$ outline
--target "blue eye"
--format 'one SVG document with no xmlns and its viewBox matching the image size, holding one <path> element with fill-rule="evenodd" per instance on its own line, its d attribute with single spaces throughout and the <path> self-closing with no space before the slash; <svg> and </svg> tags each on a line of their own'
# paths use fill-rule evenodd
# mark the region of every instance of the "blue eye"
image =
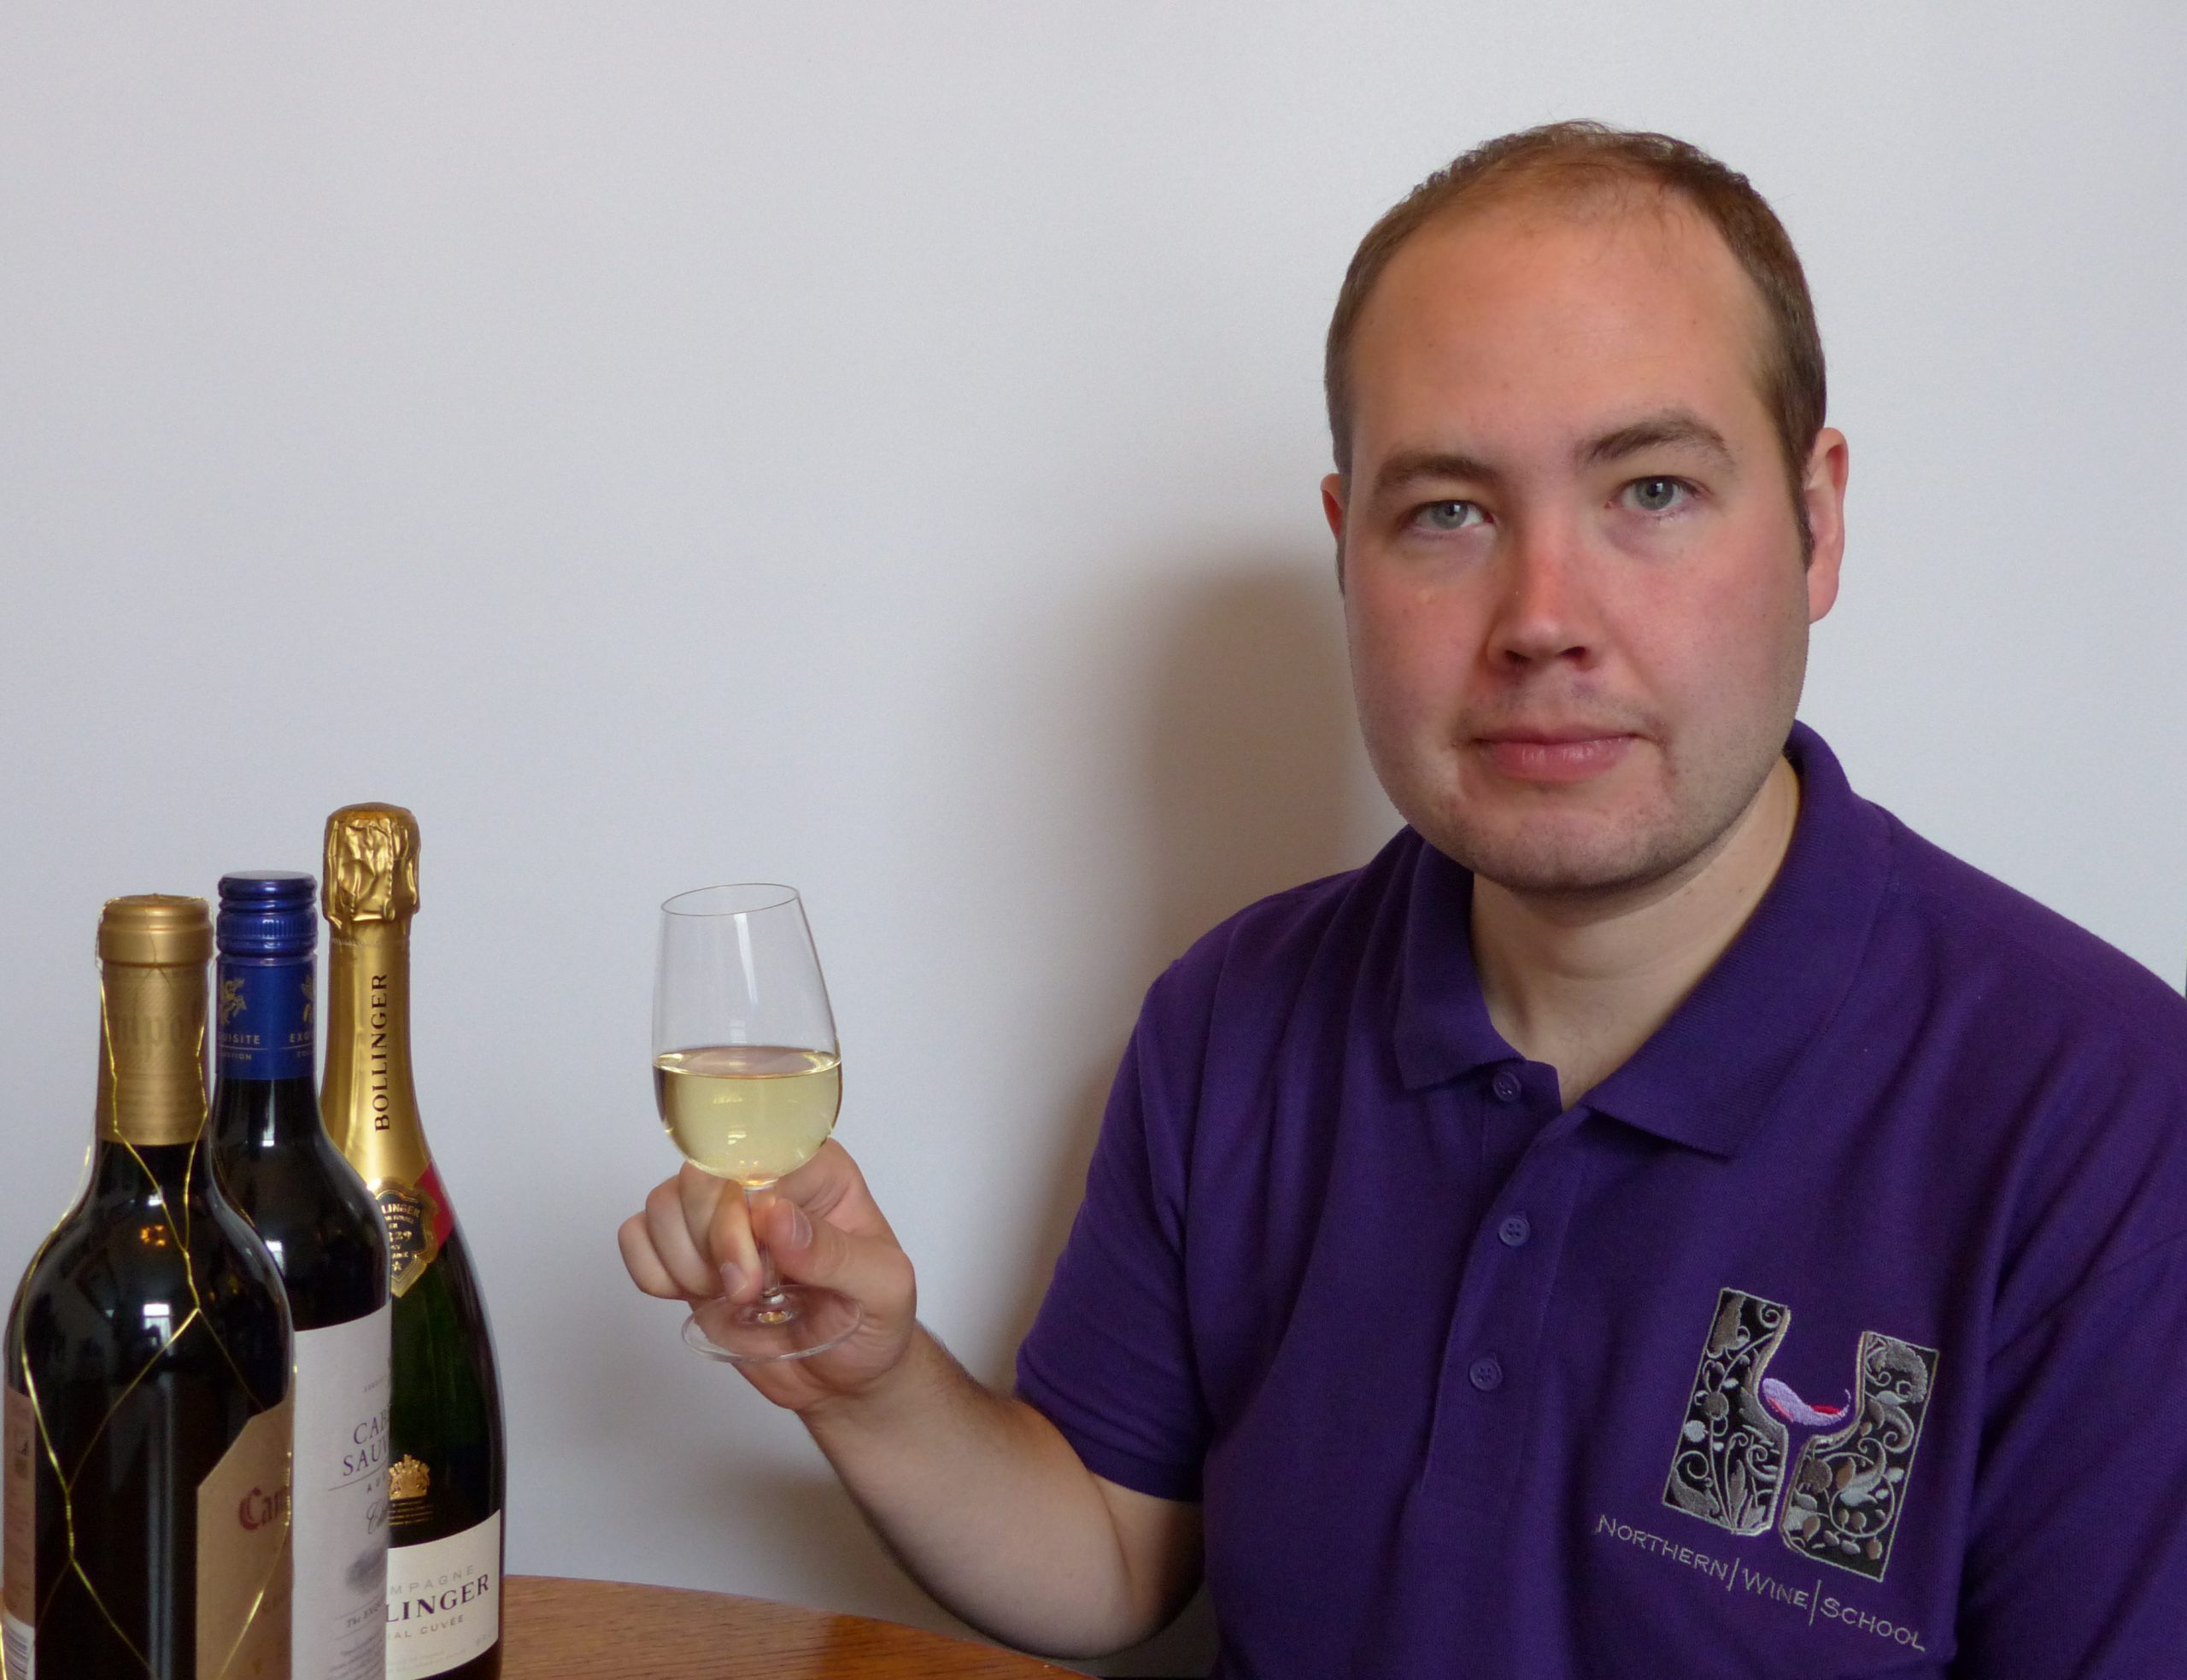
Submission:
<svg viewBox="0 0 2187 1680">
<path fill-rule="evenodd" d="M 1690 489 L 1681 481 L 1674 477 L 1655 477 L 1636 480 L 1627 487 L 1627 493 L 1641 512 L 1658 513 L 1671 511 L 1682 497 L 1690 498 Z"/>
<path fill-rule="evenodd" d="M 1454 531 L 1463 529 L 1478 519 L 1480 512 L 1476 505 L 1469 501 L 1452 500 L 1426 504 L 1416 515 L 1416 523 L 1425 529 L 1436 531 Z"/>
</svg>

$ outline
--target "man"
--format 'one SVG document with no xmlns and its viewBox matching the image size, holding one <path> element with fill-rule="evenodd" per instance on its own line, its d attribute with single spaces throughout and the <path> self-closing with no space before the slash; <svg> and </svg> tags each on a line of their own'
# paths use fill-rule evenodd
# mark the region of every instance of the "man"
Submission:
<svg viewBox="0 0 2187 1680">
<path fill-rule="evenodd" d="M 1744 179 L 1679 142 L 1570 123 L 1495 141 L 1422 184 L 1361 246 L 1331 325 L 1328 369 L 1337 471 L 1327 481 L 1360 716 L 1375 770 L 1410 826 L 1365 869 L 1264 900 L 1214 931 L 1154 985 L 1120 1072 L 1078 1220 L 1008 1397 L 976 1385 L 913 1321 L 913 1273 L 847 1156 L 832 1144 L 757 1216 L 784 1273 L 858 1295 L 868 1320 L 841 1349 L 747 1375 L 802 1419 L 890 1546 L 943 1602 L 1004 1640 L 1053 1653 L 1099 1653 L 1151 1634 L 1205 1572 L 1231 1676 L 2154 1675 L 2187 1672 L 2187 1007 L 2142 969 L 1858 800 L 1821 740 L 1794 723 L 1810 624 L 1832 606 L 1843 551 L 1847 442 L 1823 424 L 1822 358 L 1797 258 Z M 755 1265 L 740 1199 L 688 1170 L 621 1233 L 633 1279 L 656 1296 L 748 1297 Z"/>
</svg>

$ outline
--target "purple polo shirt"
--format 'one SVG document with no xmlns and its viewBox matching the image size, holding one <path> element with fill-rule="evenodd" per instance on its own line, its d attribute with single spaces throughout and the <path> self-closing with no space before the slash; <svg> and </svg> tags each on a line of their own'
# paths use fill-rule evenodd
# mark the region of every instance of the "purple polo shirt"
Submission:
<svg viewBox="0 0 2187 1680">
<path fill-rule="evenodd" d="M 1204 1502 L 1207 1571 L 1228 1677 L 1802 1676 L 2187 1676 L 2187 1004 L 2143 969 L 1858 799 L 1821 739 L 1797 727 L 1787 748 L 1804 797 L 1780 876 L 1715 968 L 1631 1060 L 1567 1112 L 1551 1068 L 1520 1058 L 1491 1026 L 1469 952 L 1469 875 L 1407 830 L 1366 867 L 1258 903 L 1203 939 L 1152 987 L 1119 1073 L 1078 1218 L 1018 1365 L 1019 1386 L 1100 1476 L 1154 1496 Z"/>
</svg>

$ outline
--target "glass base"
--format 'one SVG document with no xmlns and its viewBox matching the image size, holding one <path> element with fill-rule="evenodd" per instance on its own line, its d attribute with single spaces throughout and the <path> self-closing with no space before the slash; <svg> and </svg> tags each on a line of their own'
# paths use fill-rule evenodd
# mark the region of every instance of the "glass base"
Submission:
<svg viewBox="0 0 2187 1680">
<path fill-rule="evenodd" d="M 684 1323 L 682 1339 L 695 1351 L 718 1360 L 739 1365 L 800 1359 L 833 1349 L 849 1338 L 863 1321 L 863 1309 L 856 1300 L 831 1289 L 786 1283 L 772 1294 L 737 1307 L 721 1300 L 700 1306 Z"/>
</svg>

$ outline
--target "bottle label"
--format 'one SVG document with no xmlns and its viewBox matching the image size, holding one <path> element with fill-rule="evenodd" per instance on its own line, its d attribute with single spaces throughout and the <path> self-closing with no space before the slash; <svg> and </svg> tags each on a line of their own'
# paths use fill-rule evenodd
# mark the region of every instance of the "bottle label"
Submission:
<svg viewBox="0 0 2187 1680">
<path fill-rule="evenodd" d="M 0 1525 L 0 1665 L 9 1680 L 34 1680 L 33 1631 L 35 1615 L 35 1460 L 37 1427 L 31 1396 L 8 1386 L 4 1400 L 4 1464 L 0 1464 L 0 1478 L 4 1478 L 4 1524 Z"/>
<path fill-rule="evenodd" d="M 294 1402 L 286 1396 L 280 1403 L 251 1418 L 197 1490 L 196 1674 L 231 1680 L 288 1680 L 290 1648 L 290 1466 Z"/>
<path fill-rule="evenodd" d="M 216 1037 L 218 1072 L 250 1080 L 311 1077 L 317 1032 L 314 965 L 310 960 L 251 961 L 224 957 L 220 960 Z"/>
<path fill-rule="evenodd" d="M 388 1460 L 391 1308 L 384 1305 L 364 1318 L 296 1334 L 295 1413 L 293 1680 L 378 1680 L 384 1671 L 389 1518 Z"/>
<path fill-rule="evenodd" d="M 497 1512 L 485 1521 L 457 1535 L 419 1545 L 394 1547 L 389 1555 L 386 1622 L 388 1680 L 430 1680 L 490 1649 L 500 1637 L 501 1514 Z"/>
<path fill-rule="evenodd" d="M 388 1236 L 390 1291 L 397 1299 L 407 1294 L 437 1257 L 454 1226 L 447 1197 L 434 1168 L 430 1165 L 414 1186 L 394 1177 L 375 1180 L 368 1187 L 380 1209 Z"/>
</svg>

